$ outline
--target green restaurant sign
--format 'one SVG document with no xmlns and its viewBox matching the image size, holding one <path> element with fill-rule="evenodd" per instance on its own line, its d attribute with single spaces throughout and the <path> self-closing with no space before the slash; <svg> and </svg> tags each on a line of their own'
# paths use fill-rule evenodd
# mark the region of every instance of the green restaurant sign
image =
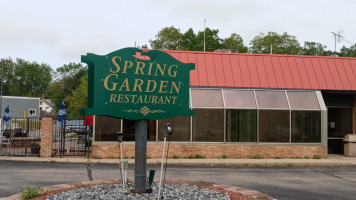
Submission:
<svg viewBox="0 0 356 200">
<path fill-rule="evenodd" d="M 81 61 L 89 65 L 88 94 L 88 108 L 80 110 L 82 115 L 103 115 L 133 120 L 148 119 L 154 120 L 178 116 L 190 116 L 194 115 L 194 111 L 189 108 L 189 78 L 190 70 L 194 70 L 195 66 L 191 63 L 187 64 L 181 62 L 164 52 L 156 50 L 152 50 L 145 52 L 136 48 L 124 48 L 102 56 L 89 53 L 85 56 L 82 56 Z"/>
</svg>

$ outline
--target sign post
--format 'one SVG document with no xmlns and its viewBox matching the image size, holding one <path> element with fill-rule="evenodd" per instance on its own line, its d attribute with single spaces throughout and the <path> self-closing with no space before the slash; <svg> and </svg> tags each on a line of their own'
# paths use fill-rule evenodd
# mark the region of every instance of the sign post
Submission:
<svg viewBox="0 0 356 200">
<path fill-rule="evenodd" d="M 147 120 L 156 120 L 178 116 L 194 116 L 194 111 L 189 108 L 189 78 L 190 70 L 194 70 L 195 67 L 193 63 L 183 63 L 177 60 L 170 55 L 164 52 L 156 50 L 145 51 L 135 48 L 125 48 L 110 53 L 106 55 L 97 55 L 89 53 L 82 57 L 81 61 L 88 64 L 88 107 L 81 110 L 81 115 L 99 115 L 110 116 L 124 119 L 135 120 L 135 192 L 141 192 L 146 189 L 147 137 Z"/>
<path fill-rule="evenodd" d="M 145 192 L 146 186 L 146 179 L 147 153 L 147 120 L 143 119 L 141 120 L 136 120 L 135 123 L 135 175 L 134 179 L 135 185 L 135 191 L 141 193 Z"/>
</svg>

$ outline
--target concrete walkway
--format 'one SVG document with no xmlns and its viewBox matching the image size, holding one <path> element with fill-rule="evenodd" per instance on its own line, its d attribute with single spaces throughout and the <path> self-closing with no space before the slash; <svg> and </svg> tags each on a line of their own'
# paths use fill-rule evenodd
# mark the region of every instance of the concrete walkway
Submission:
<svg viewBox="0 0 356 200">
<path fill-rule="evenodd" d="M 352 165 L 356 165 L 356 157 L 346 157 L 342 155 L 338 155 L 330 154 L 327 159 L 168 159 L 168 164 L 187 165 L 202 165 L 225 166 L 333 166 Z M 71 157 L 59 158 L 50 158 L 28 157 L 14 157 L 0 156 L 0 160 L 20 161 L 37 162 L 53 162 L 84 163 L 88 162 L 93 163 L 107 163 L 118 164 L 120 159 L 92 159 Z M 147 159 L 147 164 L 161 164 L 161 159 Z M 135 160 L 133 159 L 125 159 L 130 164 L 134 164 Z"/>
</svg>

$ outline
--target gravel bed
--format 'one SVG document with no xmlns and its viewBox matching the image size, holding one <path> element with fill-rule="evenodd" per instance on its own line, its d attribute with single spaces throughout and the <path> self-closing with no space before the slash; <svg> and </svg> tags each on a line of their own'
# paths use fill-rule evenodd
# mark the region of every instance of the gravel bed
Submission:
<svg viewBox="0 0 356 200">
<path fill-rule="evenodd" d="M 123 189 L 121 184 L 113 184 L 97 185 L 89 187 L 84 187 L 76 189 L 63 192 L 46 197 L 46 200 L 110 200 L 114 200 L 118 199 L 127 200 L 152 199 L 157 199 L 158 187 L 159 186 L 157 183 L 153 183 L 152 187 L 153 191 L 151 194 L 133 194 L 129 191 L 135 188 L 132 184 L 128 185 Z M 219 192 L 212 190 L 198 187 L 194 185 L 184 184 L 180 184 L 164 183 L 164 189 L 160 191 L 163 192 L 163 196 L 159 199 L 171 199 L 188 200 L 186 199 L 203 200 L 209 199 L 212 200 L 230 200 L 229 194 L 223 194 Z"/>
</svg>

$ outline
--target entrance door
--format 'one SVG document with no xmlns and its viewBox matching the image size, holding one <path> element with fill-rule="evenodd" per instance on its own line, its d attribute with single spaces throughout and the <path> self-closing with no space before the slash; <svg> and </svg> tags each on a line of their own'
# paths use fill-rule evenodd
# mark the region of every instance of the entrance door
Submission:
<svg viewBox="0 0 356 200">
<path fill-rule="evenodd" d="M 345 108 L 329 107 L 328 110 L 328 154 L 344 154 L 343 139 L 346 134 L 351 134 L 352 132 L 352 108 Z"/>
</svg>

